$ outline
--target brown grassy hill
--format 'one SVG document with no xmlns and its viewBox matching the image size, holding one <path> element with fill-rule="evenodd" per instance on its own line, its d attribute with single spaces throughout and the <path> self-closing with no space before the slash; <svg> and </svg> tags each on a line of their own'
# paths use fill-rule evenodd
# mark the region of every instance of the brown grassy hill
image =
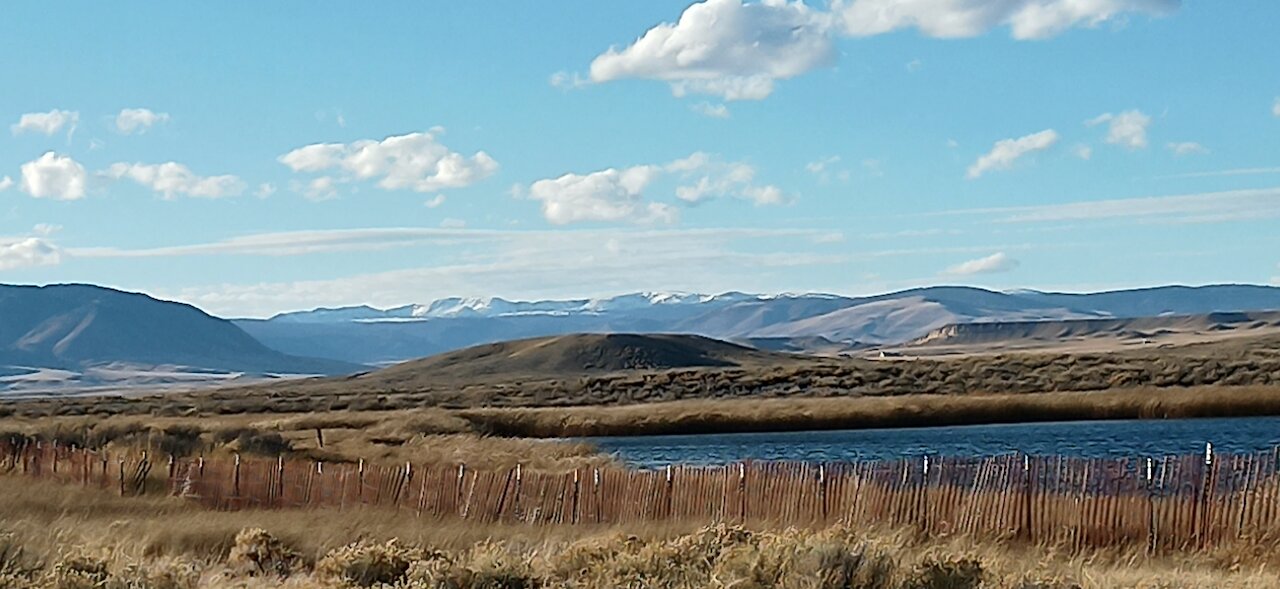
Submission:
<svg viewBox="0 0 1280 589">
<path fill-rule="evenodd" d="M 375 382 L 401 385 L 413 383 L 471 383 L 541 378 L 566 378 L 626 371 L 658 371 L 674 369 L 742 367 L 793 363 L 801 359 L 790 355 L 766 352 L 702 336 L 681 334 L 575 334 L 562 336 L 535 338 L 487 344 L 407 362 L 351 379 L 365 383 Z"/>
</svg>

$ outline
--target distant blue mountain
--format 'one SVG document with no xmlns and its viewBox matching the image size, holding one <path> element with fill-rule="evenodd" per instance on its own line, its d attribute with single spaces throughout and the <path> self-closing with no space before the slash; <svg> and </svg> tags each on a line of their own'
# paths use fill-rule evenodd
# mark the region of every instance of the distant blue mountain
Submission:
<svg viewBox="0 0 1280 589">
<path fill-rule="evenodd" d="M 759 295 L 734 292 L 717 295 L 681 293 L 638 293 L 603 299 L 516 302 L 499 299 L 450 299 L 383 310 L 361 307 L 329 309 L 283 314 L 267 320 L 236 320 L 236 324 L 268 346 L 289 353 L 363 363 L 387 363 L 425 356 L 475 345 L 513 339 L 584 332 L 688 333 L 735 341 L 766 340 L 776 342 L 792 338 L 824 338 L 833 342 L 887 344 L 911 341 L 945 325 L 960 323 L 1114 318 L 1280 309 L 1280 287 L 1246 285 L 1219 285 L 1198 287 L 1173 286 L 1082 294 L 1022 291 L 999 292 L 976 288 L 943 286 L 911 289 L 877 296 L 852 297 L 824 294 Z"/>
</svg>

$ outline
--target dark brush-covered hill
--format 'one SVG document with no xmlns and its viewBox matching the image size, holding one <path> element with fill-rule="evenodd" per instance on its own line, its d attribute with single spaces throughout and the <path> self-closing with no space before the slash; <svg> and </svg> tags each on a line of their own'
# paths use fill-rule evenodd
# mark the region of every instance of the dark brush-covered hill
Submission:
<svg viewBox="0 0 1280 589">
<path fill-rule="evenodd" d="M 159 300 L 146 295 L 83 284 L 64 284 L 44 286 L 0 285 L 0 366 L 40 369 L 78 370 L 94 365 L 177 366 L 198 369 L 254 373 L 343 375 L 363 369 L 360 365 L 342 361 L 293 356 L 268 348 L 231 322 L 211 316 L 190 305 Z"/>
</svg>

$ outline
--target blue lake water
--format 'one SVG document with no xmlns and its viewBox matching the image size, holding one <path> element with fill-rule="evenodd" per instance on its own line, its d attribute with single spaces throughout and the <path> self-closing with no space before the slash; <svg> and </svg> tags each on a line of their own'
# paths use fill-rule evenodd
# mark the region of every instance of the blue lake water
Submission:
<svg viewBox="0 0 1280 589">
<path fill-rule="evenodd" d="M 1213 442 L 1216 452 L 1241 453 L 1268 450 L 1280 445 L 1280 417 L 1250 418 L 1066 422 L 1027 424 L 772 433 L 748 433 L 592 438 L 586 440 L 634 467 L 653 468 L 670 464 L 713 465 L 749 460 L 839 461 L 895 459 L 907 456 L 987 456 L 1021 452 L 1030 454 L 1090 457 L 1141 457 L 1203 453 L 1206 442 Z"/>
</svg>

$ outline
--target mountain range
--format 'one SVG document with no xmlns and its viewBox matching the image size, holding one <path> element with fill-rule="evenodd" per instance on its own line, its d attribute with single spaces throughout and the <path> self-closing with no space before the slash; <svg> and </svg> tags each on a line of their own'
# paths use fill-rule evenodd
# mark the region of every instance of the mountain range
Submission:
<svg viewBox="0 0 1280 589">
<path fill-rule="evenodd" d="M 537 301 L 510 301 L 499 298 L 452 298 L 382 310 L 366 306 L 284 313 L 265 320 L 240 319 L 233 322 L 269 347 L 291 354 L 335 359 L 364 364 L 387 364 L 487 343 L 574 333 L 674 333 L 699 335 L 777 350 L 804 351 L 816 346 L 824 350 L 893 345 L 914 341 L 946 326 L 961 324 L 1089 320 L 1280 309 L 1280 288 L 1250 285 L 1216 285 L 1199 287 L 1171 286 L 1080 294 L 1024 290 L 1001 292 L 969 287 L 926 287 L 867 297 L 814 294 L 759 295 L 736 292 L 713 295 L 682 293 L 634 293 L 611 298 Z"/>
</svg>

